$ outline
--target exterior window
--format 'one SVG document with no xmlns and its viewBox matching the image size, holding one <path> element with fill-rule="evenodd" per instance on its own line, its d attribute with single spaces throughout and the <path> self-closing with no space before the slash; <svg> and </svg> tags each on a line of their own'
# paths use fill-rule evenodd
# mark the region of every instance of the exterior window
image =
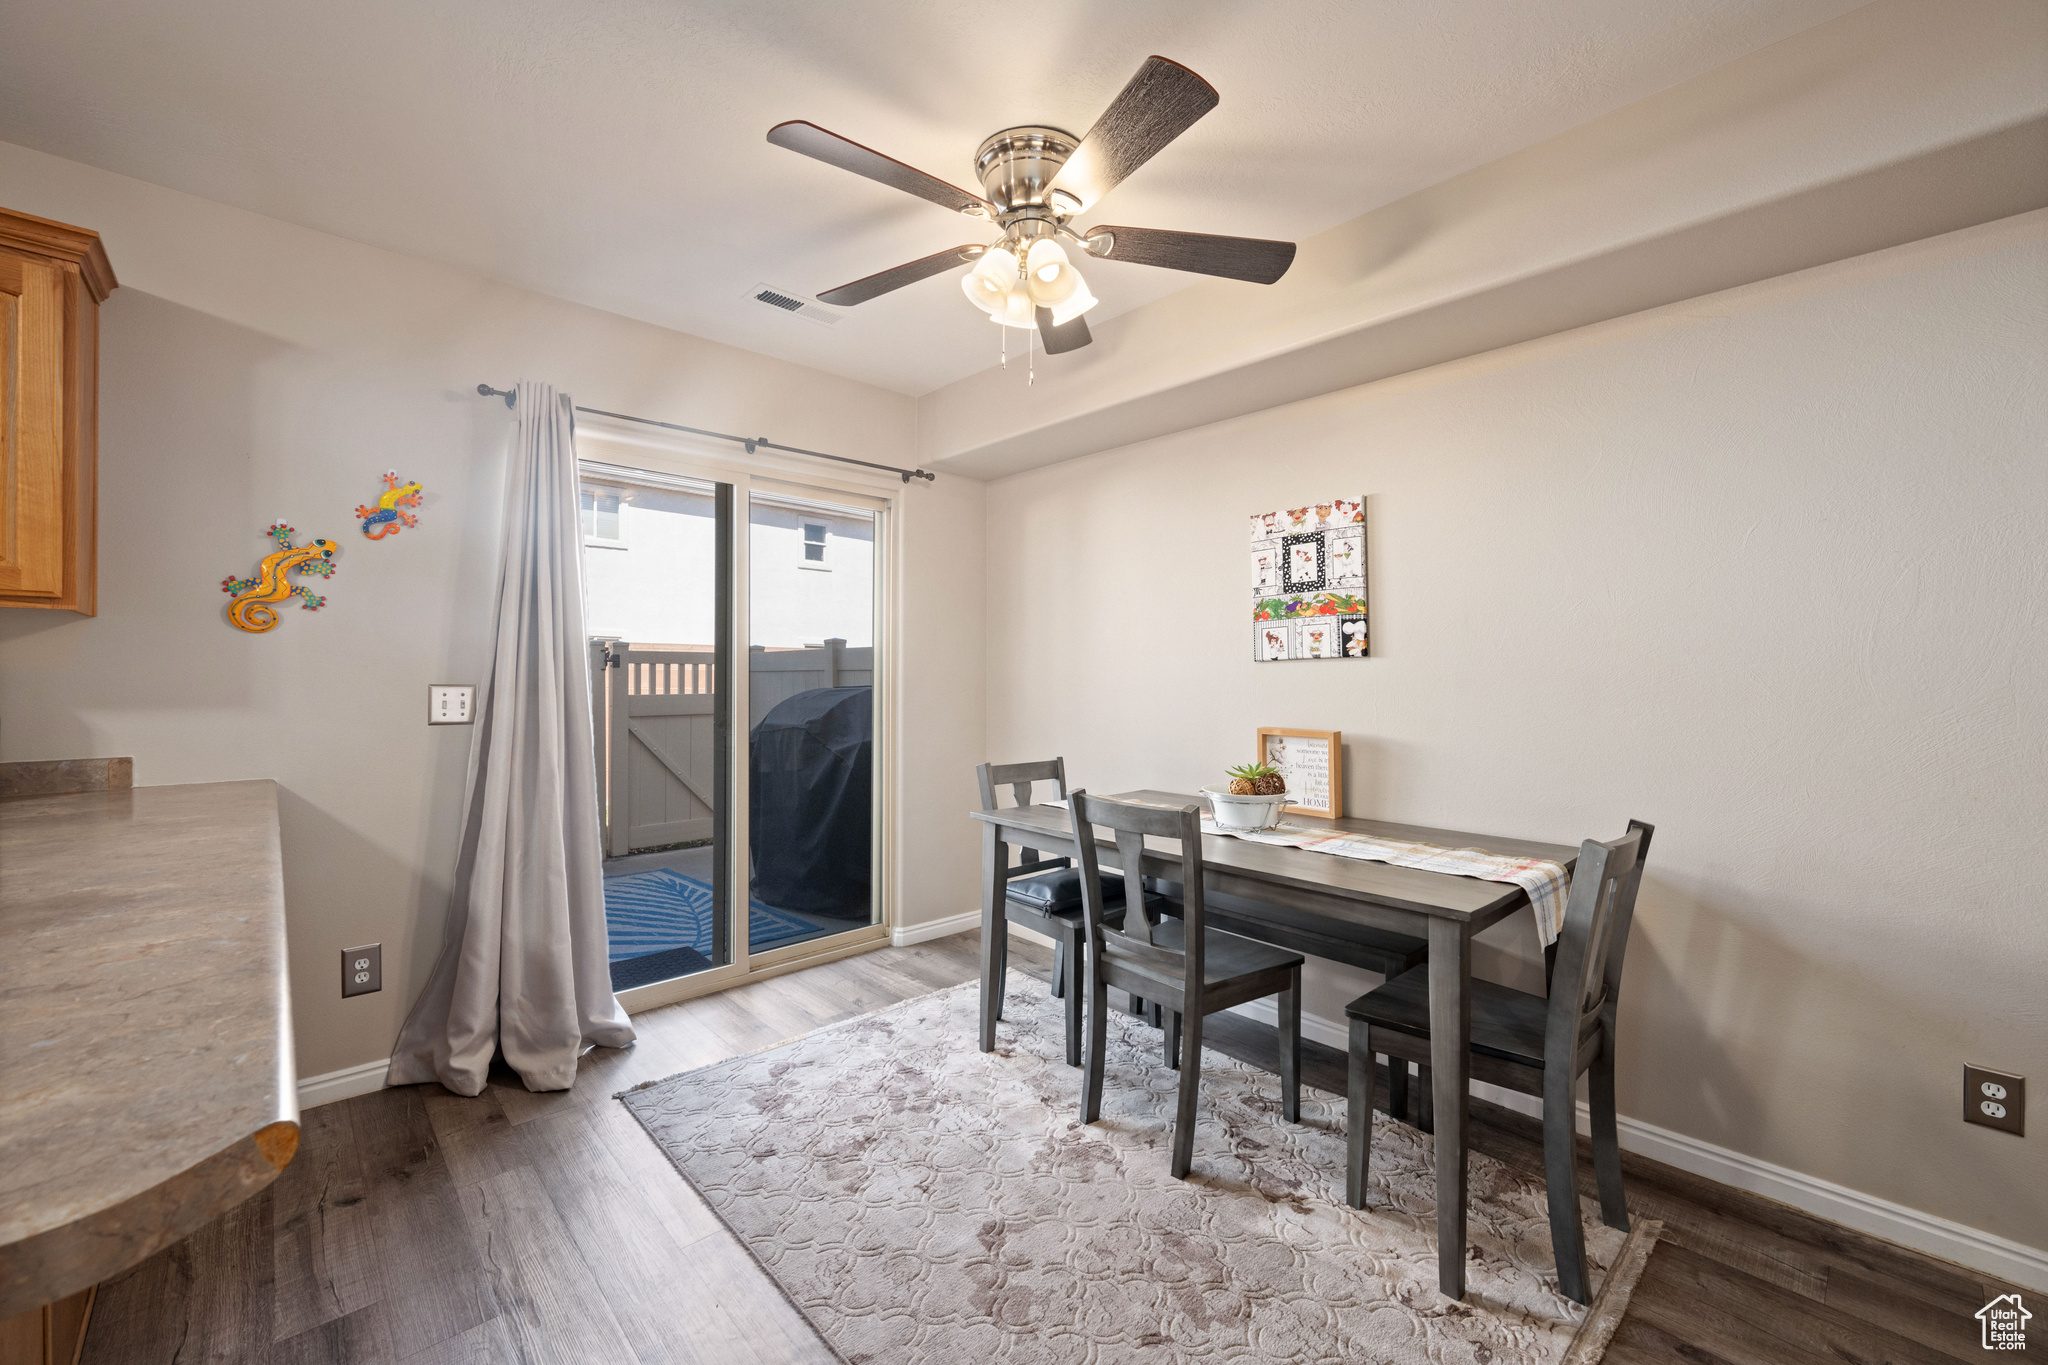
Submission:
<svg viewBox="0 0 2048 1365">
<path fill-rule="evenodd" d="M 828 526 L 825 522 L 805 520 L 801 523 L 802 541 L 802 561 L 804 567 L 823 569 L 829 567 L 826 560 Z"/>
</svg>

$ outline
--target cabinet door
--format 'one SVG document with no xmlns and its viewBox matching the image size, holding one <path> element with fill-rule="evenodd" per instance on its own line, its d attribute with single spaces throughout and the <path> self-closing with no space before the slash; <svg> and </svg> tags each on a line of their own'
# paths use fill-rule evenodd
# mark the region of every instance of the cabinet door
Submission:
<svg viewBox="0 0 2048 1365">
<path fill-rule="evenodd" d="M 76 526 L 68 527 L 64 448 L 64 331 L 67 271 L 61 264 L 33 257 L 0 253 L 0 594 L 53 600 L 63 597 L 68 537 L 77 535 Z"/>
</svg>

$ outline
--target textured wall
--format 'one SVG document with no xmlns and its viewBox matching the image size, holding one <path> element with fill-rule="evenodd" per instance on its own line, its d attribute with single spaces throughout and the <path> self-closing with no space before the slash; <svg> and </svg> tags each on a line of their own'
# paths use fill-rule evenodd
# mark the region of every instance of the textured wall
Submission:
<svg viewBox="0 0 2048 1365">
<path fill-rule="evenodd" d="M 1004 761 L 1062 753 L 1076 782 L 1101 792 L 1154 784 L 1191 790 L 1247 756 L 1259 724 L 1344 729 L 1350 813 L 1560 841 L 1618 834 L 1632 815 L 1659 825 L 1622 1003 L 1622 1110 L 1642 1120 L 2037 1246 L 2048 1244 L 2048 1124 L 2021 1139 L 1960 1123 L 1960 1070 L 1966 1060 L 2048 1077 L 2048 952 L 2038 860 L 2048 816 L 2048 349 L 2048 214 L 2034 214 L 990 484 L 989 752 Z M 1246 514 L 1359 491 L 1369 498 L 1373 659 L 1257 665 L 1248 659 Z M 1541 988 L 1527 917 L 1488 932 L 1482 973 Z M 1370 976 L 1318 963 L 1306 1008 L 1331 1019 Z"/>
<path fill-rule="evenodd" d="M 480 681 L 487 665 L 503 469 L 512 415 L 474 395 L 475 383 L 544 377 L 592 406 L 661 416 L 890 463 L 911 448 L 911 403 L 898 395 L 0 144 L 0 203 L 102 231 L 122 283 L 101 313 L 100 615 L 0 611 L 0 759 L 133 755 L 138 786 L 262 777 L 280 782 L 300 1074 L 311 1075 L 381 1058 L 441 945 L 471 730 L 424 725 L 424 686 L 433 681 Z M 904 577 L 904 706 L 940 726 L 916 740 L 926 763 L 957 778 L 906 784 L 905 822 L 922 829 L 969 806 L 980 735 L 979 639 L 961 603 L 980 596 L 981 484 L 953 479 L 902 488 L 905 558 L 940 578 Z M 345 546 L 322 612 L 285 611 L 276 631 L 255 637 L 225 625 L 220 579 L 248 572 L 269 546 L 262 531 L 275 517 Z M 347 515 L 393 466 L 427 487 L 420 527 L 368 543 Z M 972 857 L 930 861 L 904 901 L 927 918 L 972 901 Z M 385 991 L 340 1000 L 338 950 L 373 941 L 385 944 Z"/>
</svg>

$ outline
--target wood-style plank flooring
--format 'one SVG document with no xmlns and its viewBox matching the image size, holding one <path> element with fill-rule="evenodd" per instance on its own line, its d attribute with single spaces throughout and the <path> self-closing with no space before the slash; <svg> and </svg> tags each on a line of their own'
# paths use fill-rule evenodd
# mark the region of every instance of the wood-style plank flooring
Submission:
<svg viewBox="0 0 2048 1365">
<path fill-rule="evenodd" d="M 309 1111 L 298 1156 L 276 1184 L 223 1219 L 103 1286 L 85 1346 L 86 1365 L 397 1362 L 407 1365 L 582 1365 L 830 1365 L 832 1354 L 611 1095 L 627 1087 L 768 1046 L 818 1027 L 975 977 L 977 938 L 972 932 L 917 947 L 889 948 L 638 1015 L 636 1047 L 587 1055 L 574 1091 L 531 1095 L 510 1078 L 470 1100 L 427 1086 L 387 1090 Z M 1607 1359 L 1613 1365 L 1926 1365 L 1981 1358 L 1973 1312 L 2009 1285 L 1633 1156 L 1627 1161 L 1631 1207 L 1667 1226 Z M 1473 1145 L 1542 1178 L 1537 1125 L 1524 1116 L 1475 1101 Z M 1218 1016 L 1205 1041 L 1222 1051 L 1271 1066 L 1273 1032 L 1235 1016 Z M 1341 1093 L 1344 1059 L 1332 1049 L 1305 1044 L 1304 1081 Z M 1012 964 L 1044 978 L 1050 954 L 1018 942 Z"/>
</svg>

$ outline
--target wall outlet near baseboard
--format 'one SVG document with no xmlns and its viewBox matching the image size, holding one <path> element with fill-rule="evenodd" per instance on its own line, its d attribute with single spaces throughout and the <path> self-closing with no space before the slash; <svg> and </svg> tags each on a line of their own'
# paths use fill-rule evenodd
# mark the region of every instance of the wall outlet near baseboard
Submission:
<svg viewBox="0 0 2048 1365">
<path fill-rule="evenodd" d="M 1965 1121 L 2024 1136 L 2025 1078 L 1966 1064 L 1965 1071 Z"/>
<path fill-rule="evenodd" d="M 372 944 L 363 947 L 347 949 L 342 954 L 342 994 L 344 998 L 381 991 L 381 944 Z"/>
</svg>

